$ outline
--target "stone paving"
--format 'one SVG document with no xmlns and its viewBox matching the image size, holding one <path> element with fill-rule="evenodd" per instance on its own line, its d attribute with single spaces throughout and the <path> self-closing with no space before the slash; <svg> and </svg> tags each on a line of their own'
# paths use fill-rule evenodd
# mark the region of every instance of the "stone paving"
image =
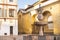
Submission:
<svg viewBox="0 0 60 40">
<path fill-rule="evenodd" d="M 54 36 L 45 36 L 33 35 L 21 35 L 17 36 L 0 36 L 0 40 L 60 40 L 60 36 L 56 36 L 54 39 Z"/>
</svg>

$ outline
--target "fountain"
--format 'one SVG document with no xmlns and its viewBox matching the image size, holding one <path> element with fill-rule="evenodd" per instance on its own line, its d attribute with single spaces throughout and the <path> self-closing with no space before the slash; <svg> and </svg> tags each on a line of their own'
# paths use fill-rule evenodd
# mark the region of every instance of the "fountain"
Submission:
<svg viewBox="0 0 60 40">
<path fill-rule="evenodd" d="M 39 12 L 37 18 L 39 21 L 34 22 L 34 24 L 35 26 L 40 28 L 39 33 L 39 35 L 43 36 L 43 28 L 46 24 L 47 26 L 47 23 L 43 21 L 42 22 L 43 18 L 41 7 L 38 12 Z"/>
</svg>

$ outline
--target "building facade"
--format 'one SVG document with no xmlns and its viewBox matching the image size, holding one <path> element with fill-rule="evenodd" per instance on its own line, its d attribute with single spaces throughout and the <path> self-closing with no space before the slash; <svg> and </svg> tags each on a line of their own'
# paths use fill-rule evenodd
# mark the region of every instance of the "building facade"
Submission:
<svg viewBox="0 0 60 40">
<path fill-rule="evenodd" d="M 54 1 L 51 0 L 49 1 L 47 1 L 41 4 L 42 9 L 43 8 L 42 12 L 43 11 L 42 15 L 43 14 L 45 18 L 44 20 L 52 23 L 48 23 L 48 27 L 49 31 L 48 32 L 50 31 L 54 33 L 52 34 L 59 35 L 60 35 L 59 29 L 60 31 L 59 27 L 60 29 L 60 22 L 59 24 L 60 20 L 58 19 L 60 19 L 59 15 L 60 17 L 59 12 L 60 14 L 60 7 L 59 9 L 60 5 L 60 1 L 58 0 L 52 0 Z M 46 27 L 45 26 L 45 28 L 46 28 Z"/>
<path fill-rule="evenodd" d="M 18 30 L 19 34 L 31 34 L 32 33 L 32 29 L 31 20 L 30 12 L 24 13 L 23 14 L 20 10 L 19 12 L 18 17 Z"/>
<path fill-rule="evenodd" d="M 60 20 L 59 22 L 60 16 L 59 18 L 60 14 L 59 16 L 60 10 L 59 12 L 60 8 L 59 9 L 60 5 L 60 1 L 58 0 L 41 0 L 43 1 L 39 1 L 35 3 L 33 9 L 35 10 L 36 9 L 40 10 L 38 9 L 42 9 L 43 10 L 39 12 L 42 13 L 43 17 L 43 21 L 42 19 L 43 22 L 48 22 L 48 24 L 44 26 L 44 32 L 47 33 L 51 33 L 56 35 L 60 35 L 59 29 L 60 31 L 59 27 L 60 29 L 59 25 L 60 26 L 59 24 Z M 35 18 L 37 15 L 34 17 Z M 33 14 L 33 13 L 32 12 L 32 14 Z"/>
<path fill-rule="evenodd" d="M 18 35 L 18 26 L 17 13 L 17 0 L 0 0 L 0 35 L 4 36 L 5 35 Z"/>
<path fill-rule="evenodd" d="M 60 28 L 60 20 L 59 19 L 60 19 L 59 15 L 60 16 L 59 13 L 60 13 L 60 8 L 59 8 L 60 7 L 60 1 L 59 0 L 41 0 L 41 1 L 39 0 L 38 2 L 34 3 L 33 5 L 25 9 L 25 10 L 22 11 L 22 13 L 27 13 L 30 12 L 31 19 L 30 20 L 32 21 L 30 23 L 31 25 L 34 24 L 35 21 L 40 21 L 38 20 L 37 15 L 38 15 L 38 11 L 40 9 L 40 12 L 43 15 L 43 20 L 42 20 L 43 22 L 47 22 L 47 25 L 44 26 L 43 30 L 44 30 L 44 33 L 49 33 L 50 34 L 52 33 L 53 34 L 59 35 L 60 34 L 60 31 L 59 30 L 60 30 L 59 28 Z M 31 27 L 30 25 L 28 29 L 30 28 L 32 28 L 31 30 L 32 30 L 32 32 L 34 32 L 35 33 L 39 31 L 39 28 L 38 27 L 35 27 L 35 25 L 34 25 Z M 42 8 L 42 11 L 41 8 Z M 24 16 L 22 15 L 22 16 Z M 19 14 L 20 14 L 20 13 Z M 28 22 L 27 22 L 28 23 Z M 33 28 L 32 27 L 33 27 Z M 34 31 L 33 31 L 34 30 Z M 29 31 L 30 32 L 30 31 Z"/>
</svg>

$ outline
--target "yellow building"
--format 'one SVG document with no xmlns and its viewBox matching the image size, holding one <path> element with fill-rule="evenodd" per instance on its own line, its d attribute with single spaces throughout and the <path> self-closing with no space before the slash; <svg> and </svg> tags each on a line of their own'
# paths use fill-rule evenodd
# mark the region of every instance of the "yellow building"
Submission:
<svg viewBox="0 0 60 40">
<path fill-rule="evenodd" d="M 31 22 L 31 17 L 29 12 L 25 13 L 22 13 L 20 9 L 18 17 L 18 24 L 19 28 L 18 26 L 18 32 L 21 33 L 32 33 L 32 29 Z"/>
<path fill-rule="evenodd" d="M 31 26 L 28 26 L 28 29 L 29 29 L 29 27 L 31 27 L 30 29 L 31 29 L 32 32 L 33 34 L 33 28 L 35 29 L 34 32 L 36 33 L 36 31 L 38 31 L 39 29 L 36 27 L 35 28 L 33 27 L 34 25 L 31 24 L 34 24 L 35 21 L 39 21 L 37 20 L 37 14 L 38 14 L 38 11 L 36 9 L 39 9 L 39 7 L 42 8 L 42 14 L 44 19 L 41 21 L 49 23 L 46 26 L 44 26 L 44 31 L 45 33 L 52 33 L 57 35 L 60 34 L 59 29 L 60 28 L 60 20 L 59 21 L 60 17 L 59 17 L 60 15 L 59 14 L 60 13 L 60 8 L 59 7 L 60 7 L 60 1 L 59 0 L 43 0 L 43 1 L 39 1 L 35 3 L 31 6 L 26 9 L 22 11 L 25 16 L 26 14 L 29 14 L 29 15 L 31 19 L 29 19 L 30 20 L 30 24 Z M 29 23 L 25 21 L 26 23 Z M 26 13 L 25 15 L 24 13 Z M 26 16 L 24 17 L 25 18 Z M 26 20 L 26 19 L 23 19 Z M 24 23 L 24 22 L 21 22 Z M 18 24 L 21 25 L 21 24 Z M 29 33 L 30 31 L 28 32 Z M 28 12 L 30 12 L 28 13 Z M 20 14 L 20 13 L 19 13 Z M 20 23 L 20 22 L 19 22 Z M 26 25 L 27 25 L 27 24 Z M 20 26 L 19 26 L 20 27 Z M 27 26 L 26 26 L 27 27 Z M 31 26 L 32 26 L 32 27 Z M 32 28 L 32 29 L 31 28 Z"/>
</svg>

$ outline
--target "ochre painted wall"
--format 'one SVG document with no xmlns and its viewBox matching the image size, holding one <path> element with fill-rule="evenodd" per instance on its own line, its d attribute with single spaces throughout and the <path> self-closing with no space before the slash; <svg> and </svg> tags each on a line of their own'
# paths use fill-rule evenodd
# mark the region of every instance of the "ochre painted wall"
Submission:
<svg viewBox="0 0 60 40">
<path fill-rule="evenodd" d="M 59 32 L 60 28 L 60 2 L 56 2 L 56 3 L 51 4 L 44 7 L 43 6 L 43 11 L 48 11 L 52 14 L 53 20 L 54 29 L 51 31 L 55 32 L 53 33 L 57 35 L 60 34 L 60 30 Z M 45 32 L 47 30 L 45 27 Z M 49 31 L 48 30 L 48 32 L 49 32 Z"/>
<path fill-rule="evenodd" d="M 22 15 L 20 16 L 22 17 L 18 17 L 19 23 L 18 21 L 19 25 L 18 23 L 19 27 L 19 32 L 22 33 L 26 33 L 31 34 L 32 32 L 31 20 L 31 18 L 30 13 L 25 13 L 25 14 L 20 12 L 20 15 L 18 16 Z"/>
<path fill-rule="evenodd" d="M 32 33 L 32 29 L 31 22 L 31 18 L 30 13 L 26 13 L 28 14 L 23 14 L 23 18 L 24 22 L 23 20 L 24 25 L 23 23 L 24 27 L 24 32 L 28 33 Z"/>
<path fill-rule="evenodd" d="M 18 19 L 18 31 L 19 33 L 23 33 L 23 29 L 22 31 L 23 28 L 23 25 L 22 20 L 23 22 L 22 17 L 22 12 L 19 12 Z"/>
</svg>

